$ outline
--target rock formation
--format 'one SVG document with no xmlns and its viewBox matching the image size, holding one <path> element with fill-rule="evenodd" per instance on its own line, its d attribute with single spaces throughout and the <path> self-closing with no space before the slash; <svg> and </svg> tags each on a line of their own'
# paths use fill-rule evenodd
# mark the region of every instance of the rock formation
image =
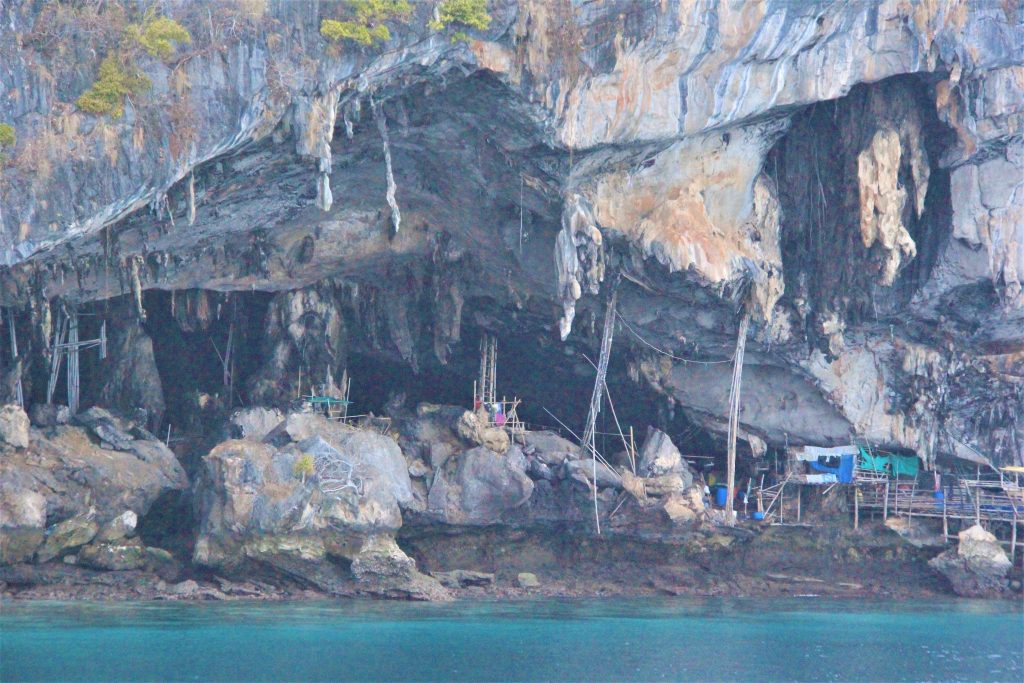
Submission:
<svg viewBox="0 0 1024 683">
<path fill-rule="evenodd" d="M 958 533 L 958 547 L 944 552 L 930 561 L 930 565 L 948 579 L 957 594 L 966 597 L 992 597 L 999 596 L 1009 591 L 1008 573 L 1012 564 L 993 534 L 976 525 Z"/>
<path fill-rule="evenodd" d="M 4 3 L 0 12 L 0 317 L 2 398 L 39 418 L 27 437 L 23 412 L 0 410 L 4 462 L 5 522 L 25 531 L 22 557 L 44 527 L 96 511 L 99 526 L 129 510 L 143 518 L 158 493 L 185 485 L 145 426 L 177 448 L 190 474 L 198 473 L 196 561 L 219 569 L 250 561 L 330 591 L 371 590 L 361 566 L 393 568 L 383 593 L 438 589 L 389 545 L 407 516 L 471 527 L 583 523 L 587 488 L 604 512 L 618 511 L 609 533 L 661 535 L 666 520 L 682 529 L 704 516 L 703 503 L 677 453 L 723 451 L 739 320 L 751 316 L 737 430 L 744 463 L 799 445 L 838 445 L 856 438 L 948 468 L 956 458 L 993 466 L 1024 463 L 1024 14 L 1013 3 L 897 0 L 803 3 L 780 0 L 574 3 L 567 0 L 487 0 L 487 29 L 432 22 L 439 0 L 372 20 L 369 43 L 333 38 L 322 22 L 354 19 L 354 3 L 284 2 L 163 3 L 157 10 L 188 32 L 191 41 L 154 51 L 136 39 L 148 19 L 134 3 Z M 615 290 L 617 328 L 607 384 L 619 412 L 602 414 L 607 464 L 589 462 L 551 433 L 515 441 L 465 408 L 476 375 L 478 341 L 490 335 L 501 341 L 500 391 L 523 399 L 520 418 L 540 427 L 576 429 L 585 422 L 605 307 Z M 64 503 L 22 477 L 32 466 L 24 452 L 78 453 L 110 453 L 137 486 L 114 490 L 69 479 Z M 74 417 L 46 399 L 51 383 L 60 397 L 72 375 L 56 350 L 58 311 L 79 313 L 84 340 L 110 332 L 105 361 L 90 349 L 79 354 L 82 408 L 115 410 L 140 423 L 131 429 L 94 412 Z M 354 434 L 316 427 L 294 410 L 303 395 L 340 397 L 342 377 L 354 378 L 362 424 Z M 305 458 L 350 464 L 366 489 L 344 504 L 289 469 Z M 673 436 L 675 447 L 655 435 L 636 472 L 617 456 L 619 421 Z M 230 413 L 239 407 L 265 409 L 226 428 L 241 439 L 217 445 Z M 397 445 L 370 436 L 383 412 L 394 422 Z M 121 564 L 135 549 L 87 553 L 92 563 Z M 193 521 L 185 499 L 174 518 L 184 537 Z"/>
</svg>

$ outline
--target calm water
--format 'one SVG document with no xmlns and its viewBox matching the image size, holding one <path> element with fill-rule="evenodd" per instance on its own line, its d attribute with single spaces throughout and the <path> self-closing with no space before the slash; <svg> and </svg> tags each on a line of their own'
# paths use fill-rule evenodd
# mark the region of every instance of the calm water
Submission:
<svg viewBox="0 0 1024 683">
<path fill-rule="evenodd" d="M 397 680 L 981 680 L 1024 681 L 1024 623 L 1019 606 L 970 601 L 890 604 L 807 599 L 787 600 L 712 600 L 668 599 L 518 602 L 435 605 L 383 602 L 178 604 L 174 603 L 3 603 L 0 618 L 0 680 L 33 680 Z"/>
</svg>

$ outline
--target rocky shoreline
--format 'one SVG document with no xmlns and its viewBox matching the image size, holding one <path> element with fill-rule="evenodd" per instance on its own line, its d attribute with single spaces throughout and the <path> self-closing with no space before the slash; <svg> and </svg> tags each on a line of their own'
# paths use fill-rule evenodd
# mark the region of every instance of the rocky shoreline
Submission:
<svg viewBox="0 0 1024 683">
<path fill-rule="evenodd" d="M 634 469 L 626 463 L 599 464 L 596 491 L 602 534 L 593 529 L 593 466 L 573 444 L 550 432 L 528 432 L 513 444 L 506 431 L 491 427 L 461 408 L 424 404 L 391 420 L 386 433 L 369 423 L 356 426 L 331 421 L 316 413 L 251 409 L 235 412 L 225 430 L 230 437 L 208 451 L 190 480 L 170 449 L 132 421 L 92 408 L 69 421 L 41 414 L 23 432 L 5 426 L 0 476 L 3 537 L 0 588 L 5 599 L 165 600 L 308 599 L 363 597 L 438 601 L 493 598 L 683 595 L 694 596 L 823 596 L 901 599 L 954 595 L 1019 597 L 1020 579 L 995 540 L 978 527 L 962 533 L 960 545 L 935 558 L 944 542 L 899 526 L 868 522 L 853 531 L 844 515 L 820 510 L 815 526 L 773 526 L 746 520 L 736 527 L 718 525 L 683 457 L 665 434 L 651 429 Z M 180 496 L 189 497 L 192 515 L 182 508 Z M 155 532 L 154 516 L 163 518 L 163 533 Z"/>
</svg>

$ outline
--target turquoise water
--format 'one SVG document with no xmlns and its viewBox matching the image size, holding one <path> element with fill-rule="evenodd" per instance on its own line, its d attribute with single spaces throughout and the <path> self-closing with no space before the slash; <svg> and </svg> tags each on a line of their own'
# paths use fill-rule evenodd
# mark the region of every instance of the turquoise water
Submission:
<svg viewBox="0 0 1024 683">
<path fill-rule="evenodd" d="M 3 603 L 0 615 L 0 680 L 187 680 L 263 681 L 268 680 L 743 680 L 882 680 L 1024 680 L 1024 624 L 1019 606 L 987 602 L 876 603 L 806 599 L 766 600 L 699 600 L 663 599 L 454 603 L 439 605 L 386 602 L 242 603 Z"/>
</svg>

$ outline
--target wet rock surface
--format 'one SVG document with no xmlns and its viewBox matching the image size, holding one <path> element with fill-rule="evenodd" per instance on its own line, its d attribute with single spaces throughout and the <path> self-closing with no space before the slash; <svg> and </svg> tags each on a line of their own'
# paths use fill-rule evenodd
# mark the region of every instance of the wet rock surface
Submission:
<svg viewBox="0 0 1024 683">
<path fill-rule="evenodd" d="M 156 500 L 166 492 L 186 489 L 189 482 L 175 455 L 164 445 L 132 423 L 99 409 L 90 409 L 76 418 L 77 425 L 62 425 L 45 429 L 31 428 L 30 448 L 6 452 L 0 463 L 0 507 L 3 511 L 4 563 L 24 562 L 36 551 L 37 561 L 46 562 L 92 540 L 102 528 L 108 532 L 127 509 L 135 515 L 145 515 Z"/>
<path fill-rule="evenodd" d="M 975 525 L 958 533 L 958 546 L 948 550 L 930 561 L 929 565 L 944 576 L 950 583 L 957 594 L 964 597 L 996 597 L 1007 594 L 1010 588 L 1007 576 L 1012 566 L 1007 555 L 993 535 L 979 526 Z"/>
</svg>

